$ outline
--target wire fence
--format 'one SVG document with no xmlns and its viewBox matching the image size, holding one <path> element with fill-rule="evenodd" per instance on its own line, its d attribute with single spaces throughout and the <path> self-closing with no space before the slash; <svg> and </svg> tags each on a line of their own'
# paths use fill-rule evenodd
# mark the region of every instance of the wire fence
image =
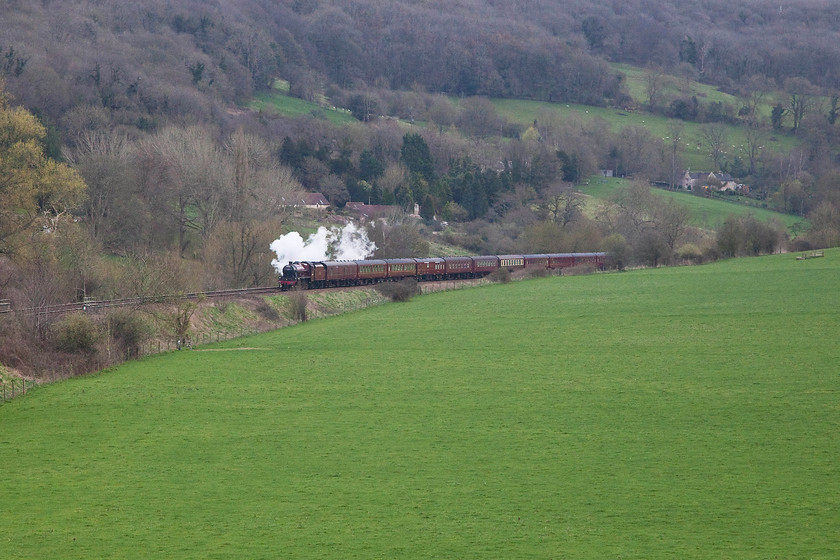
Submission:
<svg viewBox="0 0 840 560">
<path fill-rule="evenodd" d="M 10 378 L 8 379 L 0 379 L 0 403 L 6 402 L 18 396 L 24 395 L 36 386 L 35 380 Z"/>
</svg>

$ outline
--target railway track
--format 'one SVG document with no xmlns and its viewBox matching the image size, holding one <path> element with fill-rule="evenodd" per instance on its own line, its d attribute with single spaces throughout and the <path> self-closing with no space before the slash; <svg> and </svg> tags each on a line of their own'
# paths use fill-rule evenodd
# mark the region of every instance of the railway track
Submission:
<svg viewBox="0 0 840 560">
<path fill-rule="evenodd" d="M 15 312 L 31 314 L 49 315 L 83 311 L 92 311 L 123 307 L 130 307 L 150 304 L 171 302 L 181 299 L 195 300 L 200 299 L 217 299 L 254 296 L 262 294 L 283 293 L 277 286 L 222 290 L 188 293 L 180 295 L 151 296 L 108 300 L 86 300 L 82 302 L 76 302 L 46 305 L 35 307 L 13 308 L 9 300 L 0 300 L 0 314 Z M 464 280 L 454 280 L 421 282 L 425 291 L 436 291 L 456 284 L 468 284 L 476 281 L 468 279 Z M 308 292 L 321 292 L 340 291 L 370 288 L 370 284 L 358 286 L 330 287 L 306 290 Z"/>
<path fill-rule="evenodd" d="M 220 290 L 189 293 L 178 295 L 152 296 L 107 300 L 87 300 L 79 302 L 46 305 L 35 307 L 13 308 L 8 300 L 0 300 L 0 314 L 14 312 L 45 314 L 49 315 L 80 311 L 93 311 L 103 309 L 138 306 L 148 304 L 169 302 L 181 299 L 195 300 L 204 298 L 209 299 L 221 298 L 242 297 L 261 294 L 279 292 L 277 286 L 265 287 Z"/>
</svg>

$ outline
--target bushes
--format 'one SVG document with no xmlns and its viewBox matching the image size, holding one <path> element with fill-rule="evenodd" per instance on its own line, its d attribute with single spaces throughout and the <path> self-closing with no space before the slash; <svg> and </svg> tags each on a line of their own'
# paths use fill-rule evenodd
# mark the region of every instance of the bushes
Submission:
<svg viewBox="0 0 840 560">
<path fill-rule="evenodd" d="M 562 269 L 562 274 L 565 276 L 572 276 L 593 274 L 598 270 L 596 266 L 592 264 L 580 264 L 574 266 Z"/>
<path fill-rule="evenodd" d="M 782 226 L 777 226 L 759 221 L 753 215 L 741 216 L 730 215 L 718 231 L 716 240 L 717 248 L 724 257 L 747 256 L 773 253 L 782 241 L 783 233 Z"/>
<path fill-rule="evenodd" d="M 290 293 L 287 302 L 287 311 L 290 318 L 295 321 L 303 322 L 307 320 L 307 312 L 308 298 L 305 292 L 298 290 Z"/>
<path fill-rule="evenodd" d="M 65 317 L 56 324 L 54 341 L 56 348 L 64 352 L 75 353 L 93 354 L 95 351 L 95 346 L 100 337 L 100 332 L 96 325 L 88 316 L 81 314 L 73 314 Z"/>
<path fill-rule="evenodd" d="M 510 271 L 506 268 L 499 268 L 491 273 L 488 277 L 489 280 L 495 283 L 507 284 L 511 282 L 511 275 Z"/>
<path fill-rule="evenodd" d="M 420 287 L 417 281 L 411 278 L 407 278 L 397 282 L 388 282 L 378 285 L 377 289 L 383 296 L 388 298 L 395 302 L 404 302 L 421 293 Z"/>
<path fill-rule="evenodd" d="M 528 267 L 525 272 L 526 276 L 529 278 L 539 278 L 546 277 L 550 275 L 549 269 L 541 266 L 539 267 Z"/>
<path fill-rule="evenodd" d="M 149 324 L 138 315 L 129 311 L 119 310 L 111 314 L 107 319 L 107 323 L 111 338 L 118 347 L 131 354 L 137 354 L 141 345 L 146 338 L 150 335 L 152 330 Z"/>
</svg>

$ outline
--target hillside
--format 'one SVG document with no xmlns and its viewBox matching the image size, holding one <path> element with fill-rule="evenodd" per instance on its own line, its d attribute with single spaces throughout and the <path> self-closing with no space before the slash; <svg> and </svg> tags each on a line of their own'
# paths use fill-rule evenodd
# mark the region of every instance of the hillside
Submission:
<svg viewBox="0 0 840 560">
<path fill-rule="evenodd" d="M 150 130 L 168 122 L 218 122 L 232 127 L 235 121 L 226 109 L 272 87 L 276 77 L 288 81 L 294 96 L 310 100 L 342 90 L 362 92 L 375 88 L 466 96 L 517 98 L 595 105 L 622 105 L 629 91 L 633 96 L 643 89 L 635 78 L 623 83 L 611 69 L 620 63 L 640 68 L 659 68 L 675 76 L 694 79 L 748 99 L 760 81 L 768 89 L 788 90 L 798 79 L 827 91 L 837 91 L 840 73 L 836 21 L 840 8 L 831 3 L 800 0 L 788 6 L 765 5 L 747 0 L 673 3 L 650 0 L 608 5 L 590 0 L 581 0 L 560 10 L 549 0 L 532 1 L 526 11 L 499 4 L 469 0 L 442 3 L 397 1 L 384 4 L 364 0 L 240 1 L 234 5 L 219 1 L 134 2 L 76 0 L 58 3 L 4 0 L 0 32 L 1 72 L 18 101 L 43 116 L 69 140 L 83 130 L 109 125 Z"/>
<path fill-rule="evenodd" d="M 52 556 L 61 558 L 177 556 L 183 558 L 299 557 L 550 557 L 711 558 L 834 557 L 840 550 L 838 535 L 837 375 L 838 293 L 835 287 L 840 255 L 835 249 L 819 260 L 798 261 L 789 255 L 733 260 L 706 266 L 544 279 L 438 294 L 187 352 L 172 353 L 41 388 L 0 408 L 0 468 L 5 476 L 0 522 L 5 529 L 4 554 L 8 557 Z"/>
</svg>

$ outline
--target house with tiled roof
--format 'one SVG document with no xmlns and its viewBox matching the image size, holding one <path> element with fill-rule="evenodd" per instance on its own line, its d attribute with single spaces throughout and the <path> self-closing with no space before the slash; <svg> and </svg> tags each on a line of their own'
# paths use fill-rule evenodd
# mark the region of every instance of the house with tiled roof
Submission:
<svg viewBox="0 0 840 560">
<path fill-rule="evenodd" d="M 730 174 L 719 172 L 694 172 L 686 171 L 680 185 L 683 189 L 690 190 L 702 189 L 723 192 L 741 193 L 744 194 L 748 193 L 749 189 L 746 185 L 738 183 Z"/>
<path fill-rule="evenodd" d="M 394 205 L 376 205 L 366 204 L 362 202 L 351 202 L 346 203 L 345 208 L 348 212 L 363 220 L 372 220 L 384 218 L 395 213 L 401 212 L 401 207 Z"/>
<path fill-rule="evenodd" d="M 296 208 L 304 208 L 322 210 L 327 208 L 331 205 L 324 195 L 320 193 L 307 193 L 302 193 L 298 196 L 289 200 L 283 199 L 286 206 L 290 206 Z"/>
</svg>

